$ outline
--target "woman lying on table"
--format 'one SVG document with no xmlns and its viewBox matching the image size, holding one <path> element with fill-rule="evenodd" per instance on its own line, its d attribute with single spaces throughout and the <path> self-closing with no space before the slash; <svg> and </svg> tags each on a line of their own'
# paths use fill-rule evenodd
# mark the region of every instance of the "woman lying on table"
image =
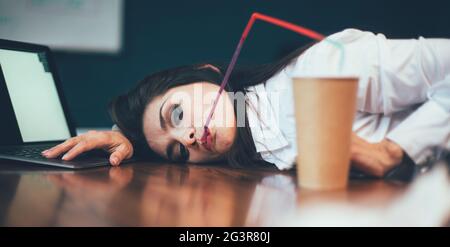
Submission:
<svg viewBox="0 0 450 247">
<path fill-rule="evenodd" d="M 211 139 L 202 143 L 203 125 L 224 75 L 224 69 L 214 64 L 201 64 L 178 67 L 153 74 L 143 79 L 131 91 L 114 99 L 110 105 L 110 114 L 117 128 L 111 131 L 94 131 L 72 138 L 61 144 L 43 152 L 46 157 L 56 157 L 64 153 L 63 159 L 69 160 L 88 150 L 99 148 L 110 151 L 110 164 L 119 165 L 123 160 L 134 156 L 157 157 L 176 162 L 208 162 L 224 160 L 234 167 L 249 167 L 275 165 L 279 170 L 293 167 L 297 152 L 295 142 L 296 138 L 291 79 L 297 73 L 325 73 L 336 70 L 340 54 L 326 42 L 320 42 L 307 49 L 298 49 L 275 63 L 234 71 L 228 84 L 221 96 L 210 125 Z M 432 148 L 439 147 L 450 150 L 450 39 L 433 39 L 389 40 L 384 35 L 348 29 L 327 37 L 343 44 L 346 50 L 346 58 L 343 65 L 343 72 L 360 75 L 357 97 L 357 110 L 353 126 L 353 139 L 351 149 L 351 159 L 354 167 L 374 176 L 381 177 L 405 159 L 409 158 L 417 164 L 423 163 L 433 155 Z M 243 103 L 239 103 L 239 95 L 245 95 Z"/>
</svg>

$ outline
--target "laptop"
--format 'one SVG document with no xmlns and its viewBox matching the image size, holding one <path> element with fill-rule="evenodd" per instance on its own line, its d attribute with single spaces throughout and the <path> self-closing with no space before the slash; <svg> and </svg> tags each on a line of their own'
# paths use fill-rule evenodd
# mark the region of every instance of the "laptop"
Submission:
<svg viewBox="0 0 450 247">
<path fill-rule="evenodd" d="M 95 167 L 109 165 L 108 154 L 101 150 L 92 151 L 82 155 L 70 161 L 64 161 L 59 158 L 49 159 L 42 156 L 41 152 L 62 142 L 76 135 L 74 126 L 69 114 L 55 65 L 49 47 L 38 45 L 0 39 L 0 158 L 3 159 L 23 161 L 38 164 L 75 169 Z"/>
</svg>

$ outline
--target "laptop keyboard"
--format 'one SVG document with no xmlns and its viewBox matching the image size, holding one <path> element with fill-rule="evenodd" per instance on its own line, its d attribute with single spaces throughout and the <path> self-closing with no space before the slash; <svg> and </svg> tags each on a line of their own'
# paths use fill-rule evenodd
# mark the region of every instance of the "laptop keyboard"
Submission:
<svg viewBox="0 0 450 247">
<path fill-rule="evenodd" d="M 45 144 L 25 146 L 18 146 L 0 147 L 0 158 L 27 161 L 34 163 L 58 166 L 60 167 L 77 169 L 80 168 L 88 168 L 92 167 L 105 166 L 109 164 L 109 154 L 103 150 L 96 149 L 82 153 L 72 160 L 66 161 L 61 160 L 61 156 L 54 158 L 47 158 L 41 155 L 41 152 L 52 147 L 56 145 L 55 143 L 51 144 Z"/>
<path fill-rule="evenodd" d="M 57 157 L 50 159 L 42 156 L 41 152 L 45 150 L 55 146 L 55 144 L 50 145 L 29 146 L 21 147 L 12 147 L 4 148 L 0 149 L 0 154 L 29 159 L 38 160 L 60 160 L 63 154 Z M 108 160 L 109 155 L 102 150 L 91 150 L 78 155 L 74 160 L 79 161 L 87 161 L 96 162 Z"/>
<path fill-rule="evenodd" d="M 52 145 L 43 145 L 41 146 L 25 147 L 21 147 L 9 148 L 1 151 L 2 154 L 8 155 L 12 155 L 17 157 L 21 157 L 35 159 L 48 159 L 41 155 L 41 152 L 54 146 Z"/>
</svg>

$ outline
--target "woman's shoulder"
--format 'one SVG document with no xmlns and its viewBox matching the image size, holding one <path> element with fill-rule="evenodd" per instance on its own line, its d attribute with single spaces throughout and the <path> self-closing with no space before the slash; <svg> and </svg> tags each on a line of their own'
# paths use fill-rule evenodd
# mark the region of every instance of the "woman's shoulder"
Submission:
<svg viewBox="0 0 450 247">
<path fill-rule="evenodd" d="M 376 40 L 380 38 L 382 39 L 386 39 L 385 35 L 378 33 L 376 34 L 373 32 L 352 28 L 348 28 L 341 31 L 329 35 L 323 40 L 314 45 L 309 49 L 305 52 L 310 52 L 319 49 L 323 51 L 330 49 L 335 50 L 336 47 L 340 45 L 353 46 L 366 45 L 372 43 Z"/>
<path fill-rule="evenodd" d="M 330 35 L 323 40 L 314 45 L 301 54 L 295 61 L 292 71 L 291 76 L 307 74 L 312 75 L 328 73 L 331 74 L 335 73 L 354 74 L 360 71 L 363 66 L 368 62 L 373 60 L 376 56 L 377 44 L 380 39 L 385 39 L 384 35 L 352 28 L 348 28 Z"/>
<path fill-rule="evenodd" d="M 343 42 L 351 42 L 357 40 L 362 37 L 372 36 L 372 37 L 376 35 L 372 32 L 366 31 L 354 28 L 348 28 L 341 31 L 332 34 L 328 36 L 327 35 L 327 39 L 330 39 Z"/>
</svg>

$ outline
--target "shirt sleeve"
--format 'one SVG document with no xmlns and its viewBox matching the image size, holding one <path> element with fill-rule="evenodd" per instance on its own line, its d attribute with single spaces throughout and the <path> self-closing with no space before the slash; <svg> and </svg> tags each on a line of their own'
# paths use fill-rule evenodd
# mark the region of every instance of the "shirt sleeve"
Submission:
<svg viewBox="0 0 450 247">
<path fill-rule="evenodd" d="M 417 163 L 421 163 L 432 154 L 432 148 L 437 146 L 450 149 L 450 39 L 427 39 L 423 38 L 398 40 L 388 39 L 383 35 L 352 29 L 348 29 L 327 38 L 340 43 L 345 47 L 345 58 L 339 67 L 341 53 L 329 42 L 323 41 L 314 46 L 306 52 L 296 65 L 296 71 L 301 73 L 314 74 L 329 73 L 354 74 L 360 77 L 357 95 L 357 111 L 387 115 L 409 109 L 413 106 L 422 105 L 400 124 L 388 133 L 387 138 L 397 143 Z"/>
<path fill-rule="evenodd" d="M 398 144 L 411 158 L 416 164 L 424 163 L 429 157 L 433 155 L 433 148 L 438 147 L 446 149 L 450 149 L 450 113 L 444 109 L 434 101 L 430 100 L 419 108 L 404 121 L 391 131 L 388 134 L 386 138 Z"/>
<path fill-rule="evenodd" d="M 401 146 L 416 164 L 424 163 L 433 153 L 433 149 L 437 147 L 450 149 L 450 40 L 442 39 L 428 39 L 420 38 L 416 40 L 388 40 L 383 38 L 380 42 L 380 77 L 383 96 L 379 98 L 383 101 L 383 115 L 409 108 L 413 104 L 422 104 L 419 108 L 388 133 L 386 137 Z"/>
</svg>

